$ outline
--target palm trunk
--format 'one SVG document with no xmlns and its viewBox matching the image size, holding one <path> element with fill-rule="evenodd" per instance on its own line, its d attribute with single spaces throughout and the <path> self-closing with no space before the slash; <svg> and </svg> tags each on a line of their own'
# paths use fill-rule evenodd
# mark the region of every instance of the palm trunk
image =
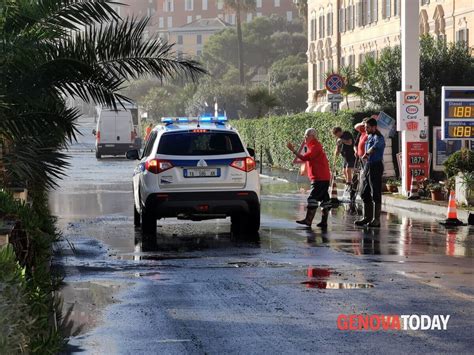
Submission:
<svg viewBox="0 0 474 355">
<path fill-rule="evenodd" d="M 244 68 L 243 57 L 243 42 L 242 38 L 241 21 L 240 4 L 240 0 L 237 1 L 236 18 L 237 25 L 238 47 L 238 60 L 239 68 L 240 80 L 240 84 L 243 85 L 245 84 Z"/>
</svg>

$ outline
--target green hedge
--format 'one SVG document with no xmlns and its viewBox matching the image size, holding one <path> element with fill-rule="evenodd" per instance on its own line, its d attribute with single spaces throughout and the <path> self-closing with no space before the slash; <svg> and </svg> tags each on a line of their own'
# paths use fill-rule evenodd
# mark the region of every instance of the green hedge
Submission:
<svg viewBox="0 0 474 355">
<path fill-rule="evenodd" d="M 332 128 L 339 125 L 344 130 L 353 131 L 354 113 L 346 111 L 337 114 L 327 113 L 303 113 L 295 115 L 285 116 L 274 116 L 258 119 L 250 119 L 231 120 L 230 124 L 236 128 L 247 146 L 255 149 L 258 157 L 260 156 L 260 150 L 264 151 L 263 162 L 275 167 L 290 169 L 294 167 L 292 163 L 294 156 L 286 147 L 286 142 L 291 142 L 297 146 L 303 141 L 305 129 L 312 127 L 316 129 L 318 133 L 318 138 L 323 145 L 331 165 L 333 158 L 333 154 L 336 142 L 332 134 Z"/>
</svg>

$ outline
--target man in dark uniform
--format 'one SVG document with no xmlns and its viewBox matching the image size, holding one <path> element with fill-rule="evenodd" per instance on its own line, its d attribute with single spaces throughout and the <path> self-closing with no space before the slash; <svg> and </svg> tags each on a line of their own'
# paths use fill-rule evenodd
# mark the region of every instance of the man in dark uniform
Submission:
<svg viewBox="0 0 474 355">
<path fill-rule="evenodd" d="M 365 153 L 362 158 L 366 161 L 364 169 L 364 177 L 361 195 L 364 205 L 364 218 L 354 223 L 359 226 L 380 227 L 380 220 L 382 196 L 382 177 L 384 169 L 383 162 L 383 158 L 385 146 L 385 141 L 383 136 L 377 128 L 377 120 L 371 118 L 365 122 L 365 127 L 368 137 L 365 148 Z"/>
<path fill-rule="evenodd" d="M 353 135 L 348 131 L 343 131 L 341 127 L 334 127 L 332 131 L 333 135 L 337 138 L 337 141 L 335 154 L 336 158 L 340 153 L 344 160 L 344 173 L 346 188 L 346 190 L 349 190 L 351 185 L 352 179 L 352 175 L 356 160 L 354 152 L 354 142 Z"/>
<path fill-rule="evenodd" d="M 327 227 L 327 223 L 330 207 L 323 207 L 324 203 L 330 200 L 328 191 L 331 177 L 328 160 L 321 143 L 316 139 L 316 130 L 313 128 L 308 128 L 305 133 L 305 143 L 309 150 L 304 154 L 299 154 L 292 143 L 287 144 L 288 149 L 306 164 L 306 169 L 308 176 L 311 181 L 311 191 L 308 200 L 307 211 L 305 219 L 296 221 L 298 224 L 302 224 L 307 226 L 311 226 L 318 207 L 318 202 L 322 202 L 322 217 L 321 222 L 316 226 L 324 228 Z"/>
</svg>

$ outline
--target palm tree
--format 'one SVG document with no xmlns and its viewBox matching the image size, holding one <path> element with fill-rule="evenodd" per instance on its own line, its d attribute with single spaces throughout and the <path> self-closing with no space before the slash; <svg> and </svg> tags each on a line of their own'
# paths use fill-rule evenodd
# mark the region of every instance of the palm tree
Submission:
<svg viewBox="0 0 474 355">
<path fill-rule="evenodd" d="M 224 5 L 225 9 L 235 12 L 236 16 L 237 33 L 238 43 L 238 57 L 240 80 L 240 84 L 243 85 L 245 84 L 244 62 L 242 33 L 241 24 L 241 11 L 251 11 L 255 10 L 256 6 L 256 0 L 224 0 Z"/>
<path fill-rule="evenodd" d="M 129 99 L 119 93 L 129 80 L 149 75 L 162 79 L 183 76 L 193 80 L 206 71 L 197 62 L 176 56 L 171 45 L 154 36 L 146 42 L 143 38 L 149 19 L 138 20 L 134 18 L 121 19 L 112 7 L 116 2 L 112 0 L 40 0 L 34 1 L 0 0 L 0 146 L 4 147 L 4 155 L 0 150 L 0 165 L 3 169 L 3 183 L 7 180 L 34 181 L 36 185 L 53 186 L 55 177 L 61 177 L 67 164 L 66 157 L 60 150 L 76 138 L 78 109 L 67 107 L 65 102 L 67 97 L 77 97 L 86 102 L 116 107 Z"/>
<path fill-rule="evenodd" d="M 344 66 L 339 69 L 339 73 L 344 79 L 344 86 L 341 92 L 344 96 L 346 101 L 347 107 L 349 110 L 349 101 L 348 99 L 350 95 L 360 96 L 361 92 L 361 88 L 357 84 L 360 79 L 357 74 L 355 70 L 352 66 L 348 65 L 349 66 Z"/>
</svg>

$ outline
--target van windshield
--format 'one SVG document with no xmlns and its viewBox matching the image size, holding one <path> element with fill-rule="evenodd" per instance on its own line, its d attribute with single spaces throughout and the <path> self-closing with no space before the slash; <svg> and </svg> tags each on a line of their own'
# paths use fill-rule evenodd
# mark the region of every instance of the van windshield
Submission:
<svg viewBox="0 0 474 355">
<path fill-rule="evenodd" d="M 210 131 L 205 133 L 183 132 L 174 132 L 166 133 L 161 137 L 158 149 L 158 154 L 184 156 L 221 155 L 239 153 L 244 152 L 244 148 L 237 134 L 230 132 L 214 132 Z"/>
</svg>

